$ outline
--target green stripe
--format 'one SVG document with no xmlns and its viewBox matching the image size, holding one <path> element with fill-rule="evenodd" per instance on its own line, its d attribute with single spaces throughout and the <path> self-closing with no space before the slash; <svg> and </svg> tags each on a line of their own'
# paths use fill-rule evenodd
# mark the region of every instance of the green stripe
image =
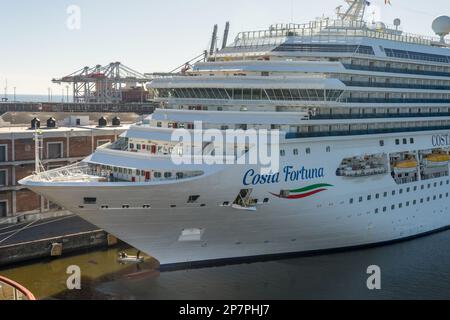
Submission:
<svg viewBox="0 0 450 320">
<path fill-rule="evenodd" d="M 316 184 L 303 188 L 294 190 L 290 190 L 291 193 L 301 193 L 310 191 L 316 189 L 327 187 L 333 187 L 333 185 L 327 184 Z"/>
</svg>

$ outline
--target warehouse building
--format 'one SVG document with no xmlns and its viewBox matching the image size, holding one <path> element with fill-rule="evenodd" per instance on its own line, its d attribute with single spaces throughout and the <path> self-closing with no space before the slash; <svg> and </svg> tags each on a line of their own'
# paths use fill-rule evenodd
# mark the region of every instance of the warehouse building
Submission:
<svg viewBox="0 0 450 320">
<path fill-rule="evenodd" d="M 35 132 L 30 121 L 27 126 L 18 124 L 17 118 L 23 118 L 29 120 L 31 114 L 14 114 L 15 124 L 0 122 L 0 223 L 11 223 L 27 219 L 50 217 L 64 214 L 64 210 L 46 199 L 19 185 L 18 181 L 32 174 L 35 169 L 35 143 L 34 138 Z M 99 126 L 93 119 L 99 114 L 83 115 L 79 116 L 73 115 L 57 115 L 41 122 L 40 129 L 42 133 L 42 146 L 40 150 L 40 158 L 46 171 L 77 162 L 94 152 L 96 148 L 106 143 L 113 142 L 128 128 L 130 123 L 137 121 L 137 116 L 133 114 L 128 115 L 120 114 L 126 120 L 119 123 L 117 117 L 114 125 L 110 124 Z M 8 119 L 11 115 L 1 116 Z M 38 115 L 34 117 L 49 115 L 45 114 Z M 61 116 L 67 116 L 63 120 Z"/>
</svg>

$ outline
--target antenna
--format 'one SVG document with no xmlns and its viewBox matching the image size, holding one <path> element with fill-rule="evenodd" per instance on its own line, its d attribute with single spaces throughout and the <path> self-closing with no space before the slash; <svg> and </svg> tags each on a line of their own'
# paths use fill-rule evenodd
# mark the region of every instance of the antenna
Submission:
<svg viewBox="0 0 450 320">
<path fill-rule="evenodd" d="M 293 21 L 294 19 L 294 0 L 291 0 L 291 23 L 295 22 Z"/>
<path fill-rule="evenodd" d="M 230 27 L 230 23 L 228 22 L 226 22 L 224 34 L 222 46 L 222 49 L 224 49 L 227 45 L 229 33 Z"/>
<path fill-rule="evenodd" d="M 211 45 L 209 53 L 210 55 L 214 55 L 213 54 L 215 50 L 217 41 L 218 26 L 217 23 L 214 27 L 212 37 Z"/>
<path fill-rule="evenodd" d="M 370 4 L 367 0 L 346 0 L 347 4 L 348 2 L 349 7 L 345 13 L 340 13 L 340 7 L 337 11 L 338 17 L 345 21 L 356 21 L 360 22 L 363 21 L 364 16 L 366 7 Z"/>
<path fill-rule="evenodd" d="M 42 163 L 40 159 L 40 153 L 43 148 L 43 135 L 41 130 L 35 125 L 34 139 L 35 141 L 35 173 L 36 175 L 40 173 L 41 172 L 45 171 L 43 167 Z"/>
<path fill-rule="evenodd" d="M 401 24 L 401 20 L 398 18 L 397 17 L 394 21 L 394 27 L 395 25 L 397 32 L 399 28 L 399 27 Z"/>
</svg>

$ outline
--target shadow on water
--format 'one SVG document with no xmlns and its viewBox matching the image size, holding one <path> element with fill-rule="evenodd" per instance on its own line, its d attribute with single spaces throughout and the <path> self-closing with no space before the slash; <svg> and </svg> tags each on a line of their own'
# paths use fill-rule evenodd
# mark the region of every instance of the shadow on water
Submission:
<svg viewBox="0 0 450 320">
<path fill-rule="evenodd" d="M 422 238 L 386 246 L 329 254 L 301 257 L 279 260 L 183 270 L 159 272 L 157 262 L 150 259 L 144 265 L 122 265 L 117 262 L 117 253 L 128 248 L 120 247 L 102 251 L 90 252 L 80 255 L 18 267 L 0 272 L 22 283 L 31 289 L 38 298 L 57 299 L 263 299 L 450 299 L 450 232 L 446 231 Z M 79 265 L 82 271 L 82 290 L 66 290 L 66 268 L 70 265 Z M 372 265 L 379 265 L 382 271 L 382 289 L 378 291 L 367 290 L 367 268 Z M 128 249 L 130 253 L 134 253 L 133 249 Z"/>
</svg>

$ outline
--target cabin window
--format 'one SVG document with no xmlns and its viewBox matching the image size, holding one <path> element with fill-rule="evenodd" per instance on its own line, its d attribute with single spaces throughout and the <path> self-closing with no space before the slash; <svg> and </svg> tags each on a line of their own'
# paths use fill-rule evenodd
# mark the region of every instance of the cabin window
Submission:
<svg viewBox="0 0 450 320">
<path fill-rule="evenodd" d="M 155 172 L 154 175 L 155 178 L 161 178 L 162 176 L 163 175 L 159 172 Z"/>
<path fill-rule="evenodd" d="M 191 195 L 193 196 L 189 196 L 188 201 L 188 203 L 196 203 L 200 197 L 199 195 Z"/>
<path fill-rule="evenodd" d="M 93 205 L 97 203 L 97 198 L 89 197 L 85 197 L 84 200 L 84 204 L 91 205 Z"/>
<path fill-rule="evenodd" d="M 164 172 L 164 176 L 167 180 L 168 179 L 172 177 L 172 173 L 170 172 L 166 172 L 165 174 Z"/>
</svg>

